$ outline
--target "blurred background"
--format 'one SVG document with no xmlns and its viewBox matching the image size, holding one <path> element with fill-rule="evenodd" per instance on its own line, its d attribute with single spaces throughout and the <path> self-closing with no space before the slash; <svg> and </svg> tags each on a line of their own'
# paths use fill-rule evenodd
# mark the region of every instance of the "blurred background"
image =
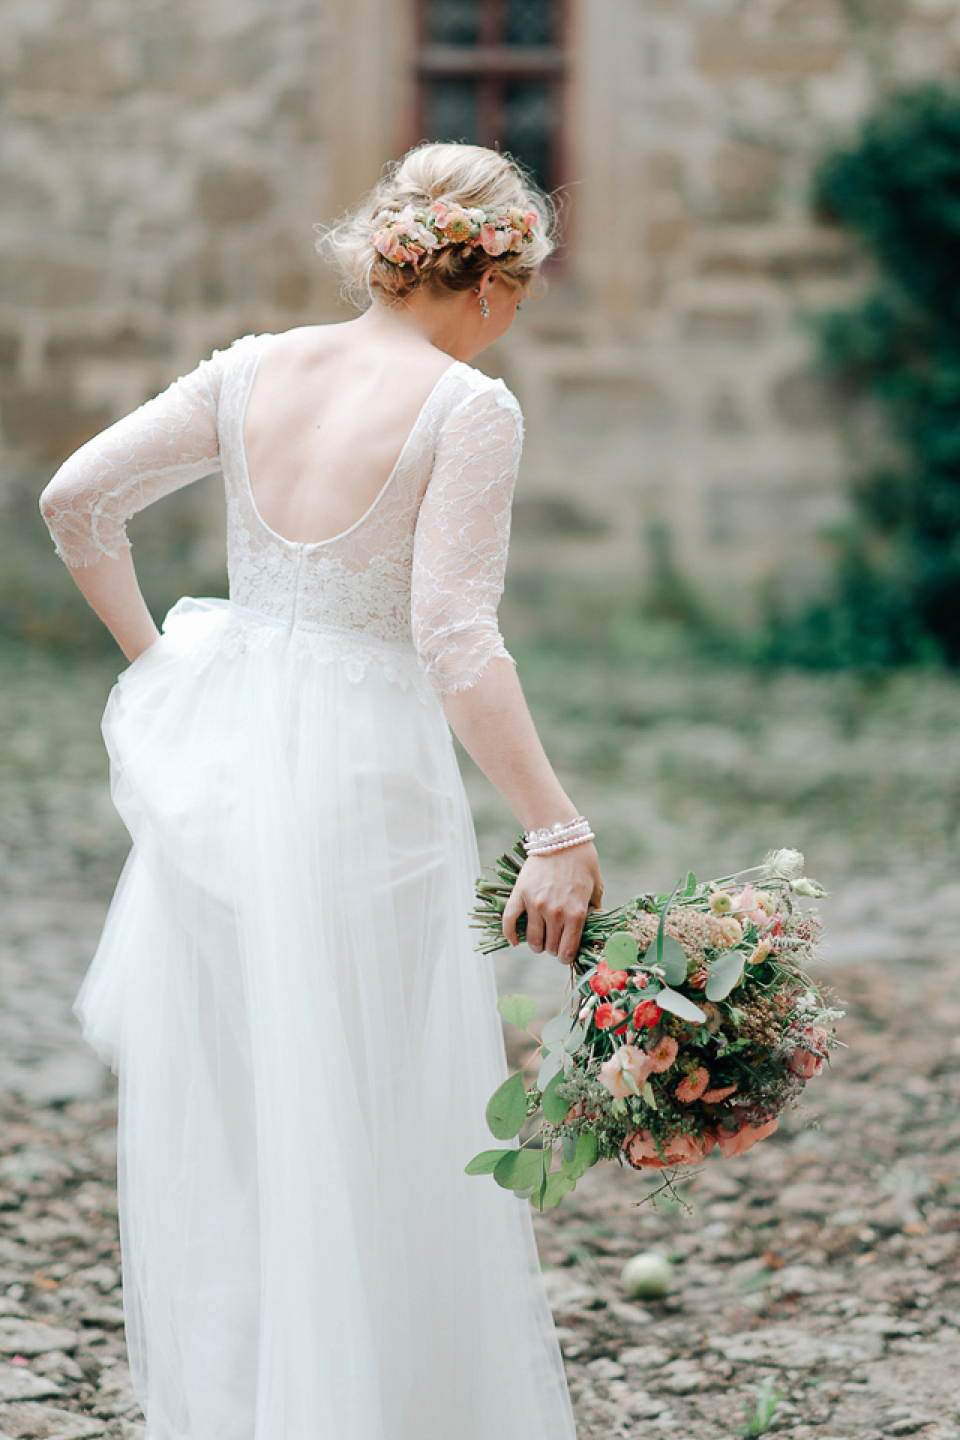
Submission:
<svg viewBox="0 0 960 1440">
<path fill-rule="evenodd" d="M 54 862 L 100 905 L 118 871 L 126 840 L 109 806 L 97 720 L 121 659 L 56 558 L 36 508 L 39 489 L 73 448 L 237 336 L 345 318 L 336 282 L 314 252 L 314 228 L 356 201 L 387 160 L 424 138 L 472 140 L 510 150 L 559 198 L 563 239 L 545 293 L 479 363 L 508 381 L 528 424 L 502 622 L 548 746 L 577 802 L 597 822 L 612 900 L 694 868 L 727 873 L 782 843 L 806 848 L 811 870 L 839 894 L 832 911 L 838 948 L 877 955 L 915 944 L 916 928 L 954 924 L 960 804 L 956 663 L 960 658 L 960 209 L 960 12 L 954 0 L 230 0 L 157 0 L 119 9 L 114 0 L 6 0 L 0 22 L 0 586 L 3 825 L 10 868 L 36 890 Z M 222 483 L 213 476 L 137 516 L 131 527 L 139 573 L 158 620 L 179 594 L 224 592 Z M 514 837 L 514 820 L 465 761 L 485 859 Z M 902 938 L 872 919 L 892 876 L 904 895 Z"/>
<path fill-rule="evenodd" d="M 960 5 L 957 0 L 135 0 L 4 0 L 0 10 L 0 1207 L 0 1314 L 82 1324 L 77 1356 L 33 1363 L 112 1440 L 143 1436 L 123 1362 L 115 1232 L 113 1078 L 82 1043 L 70 1009 L 128 846 L 109 796 L 99 717 L 123 660 L 57 560 L 36 508 L 41 486 L 75 447 L 238 336 L 345 318 L 336 283 L 314 252 L 314 231 L 361 196 L 388 160 L 424 138 L 470 140 L 509 149 L 559 198 L 563 239 L 544 294 L 480 362 L 515 390 L 528 423 L 502 622 L 545 744 L 572 796 L 596 827 L 609 900 L 755 864 L 770 846 L 798 846 L 833 896 L 822 906 L 844 1041 L 809 1108 L 742 1160 L 710 1164 L 689 1209 L 636 1210 L 641 1177 L 599 1167 L 538 1231 L 583 1436 L 723 1440 L 767 1432 L 760 1386 L 780 1386 L 776 1426 L 801 1440 L 914 1434 L 960 1440 L 960 968 L 960 745 Z M 145 511 L 130 525 L 139 575 L 158 621 L 179 595 L 224 593 L 222 482 L 214 476 Z M 677 1292 L 649 1310 L 620 1304 L 617 1277 L 624 1256 L 654 1243 L 677 1261 Z M 561 999 L 563 967 L 519 949 L 497 959 L 500 988 L 535 993 L 541 1021 Z M 484 863 L 515 840 L 516 820 L 464 757 Z M 34 1403 L 0 1407 L 0 1432 L 70 1440 L 76 1418 Z M 37 1393 L 14 1371 L 0 1375 L 0 1400 Z"/>
</svg>

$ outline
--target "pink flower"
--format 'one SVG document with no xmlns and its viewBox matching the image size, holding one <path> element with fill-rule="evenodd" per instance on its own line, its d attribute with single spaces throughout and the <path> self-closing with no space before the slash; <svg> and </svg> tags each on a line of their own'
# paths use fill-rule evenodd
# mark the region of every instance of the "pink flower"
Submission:
<svg viewBox="0 0 960 1440">
<path fill-rule="evenodd" d="M 719 1087 L 705 1091 L 701 1098 L 704 1103 L 712 1104 L 719 1103 L 736 1092 L 739 1084 L 735 1083 L 730 1085 Z"/>
<path fill-rule="evenodd" d="M 539 217 L 536 211 L 529 210 L 523 216 L 523 220 L 528 232 L 532 231 L 537 225 L 539 221 Z"/>
<path fill-rule="evenodd" d="M 641 1049 L 632 1045 L 624 1045 L 619 1048 L 612 1057 L 601 1065 L 599 1073 L 599 1081 L 615 1099 L 626 1099 L 629 1095 L 638 1093 L 651 1072 L 652 1064 L 649 1056 Z M 630 1075 L 635 1083 L 635 1089 L 625 1079 L 626 1075 Z"/>
<path fill-rule="evenodd" d="M 637 1030 L 644 1028 L 651 1028 L 657 1025 L 663 1013 L 654 1000 L 646 1000 L 639 1003 L 635 1008 L 632 1019 L 633 1026 Z"/>
<path fill-rule="evenodd" d="M 626 1019 L 626 1012 L 618 1009 L 609 1002 L 604 1002 L 597 1006 L 594 1012 L 594 1023 L 597 1029 L 603 1030 L 619 1024 Z"/>
<path fill-rule="evenodd" d="M 434 201 L 429 208 L 429 214 L 433 216 L 438 229 L 445 229 L 450 212 L 450 208 L 444 201 Z"/>
<path fill-rule="evenodd" d="M 802 1032 L 800 1041 L 787 1062 L 787 1068 L 794 1074 L 805 1081 L 821 1073 L 825 1057 L 826 1033 L 821 1027 L 806 1027 Z"/>
<path fill-rule="evenodd" d="M 650 1053 L 652 1064 L 651 1068 L 656 1073 L 662 1073 L 666 1071 L 674 1064 L 678 1051 L 678 1043 L 672 1036 L 664 1036 Z"/>
<path fill-rule="evenodd" d="M 764 925 L 769 917 L 767 911 L 762 903 L 767 897 L 758 892 L 754 886 L 748 882 L 738 894 L 733 897 L 733 910 L 738 915 L 758 926 Z"/>
<path fill-rule="evenodd" d="M 640 1130 L 627 1137 L 622 1148 L 629 1163 L 635 1168 L 664 1168 L 675 1165 L 694 1164 L 704 1157 L 704 1140 L 699 1141 L 689 1135 L 680 1134 L 672 1136 L 663 1142 L 663 1157 L 659 1152 L 652 1133 L 648 1130 Z M 714 1148 L 711 1136 L 710 1149 Z"/>
<path fill-rule="evenodd" d="M 717 1131 L 716 1138 L 725 1158 L 732 1158 L 745 1152 L 758 1142 L 776 1131 L 778 1124 L 778 1118 L 773 1117 L 757 1127 L 747 1123 L 734 1132 L 721 1128 Z"/>
<path fill-rule="evenodd" d="M 702 1097 L 709 1087 L 709 1071 L 701 1065 L 693 1073 L 685 1077 L 675 1089 L 674 1093 L 677 1099 L 684 1103 L 691 1103 Z"/>
<path fill-rule="evenodd" d="M 26 1367 L 30 1364 L 28 1357 L 18 1353 L 13 1356 L 11 1363 L 13 1366 L 22 1367 Z"/>
<path fill-rule="evenodd" d="M 499 230 L 492 222 L 486 222 L 481 226 L 479 235 L 476 242 L 489 256 L 496 257 L 502 254 L 507 250 L 509 243 L 509 232 Z"/>
</svg>

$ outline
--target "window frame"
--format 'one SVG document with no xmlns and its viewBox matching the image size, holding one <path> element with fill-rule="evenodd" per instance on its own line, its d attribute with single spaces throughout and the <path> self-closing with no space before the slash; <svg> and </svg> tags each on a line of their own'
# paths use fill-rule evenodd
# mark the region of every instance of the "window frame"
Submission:
<svg viewBox="0 0 960 1440">
<path fill-rule="evenodd" d="M 552 45 L 532 47 L 509 46 L 502 41 L 507 0 L 479 0 L 481 23 L 477 45 L 429 45 L 424 38 L 428 0 L 408 0 L 408 39 L 410 96 L 405 149 L 425 139 L 426 83 L 435 78 L 469 77 L 478 80 L 478 111 L 480 143 L 494 143 L 503 113 L 503 82 L 512 78 L 532 79 L 545 78 L 552 82 L 557 119 L 550 150 L 546 187 L 552 192 L 563 189 L 569 181 L 569 111 L 572 64 L 572 0 L 552 0 L 557 9 L 557 35 Z"/>
</svg>

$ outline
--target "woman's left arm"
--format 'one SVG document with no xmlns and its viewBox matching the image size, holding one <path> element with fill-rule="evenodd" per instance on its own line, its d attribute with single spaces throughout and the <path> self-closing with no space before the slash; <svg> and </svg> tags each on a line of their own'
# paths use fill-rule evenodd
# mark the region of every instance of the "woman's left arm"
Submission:
<svg viewBox="0 0 960 1440">
<path fill-rule="evenodd" d="M 165 391 L 90 440 L 64 462 L 40 495 L 40 509 L 60 555 L 88 602 L 110 630 L 128 660 L 134 660 L 159 634 L 139 588 L 125 526 L 130 517 L 156 500 L 220 468 L 217 421 L 221 368 L 219 351 L 213 357 L 173 383 Z"/>
</svg>

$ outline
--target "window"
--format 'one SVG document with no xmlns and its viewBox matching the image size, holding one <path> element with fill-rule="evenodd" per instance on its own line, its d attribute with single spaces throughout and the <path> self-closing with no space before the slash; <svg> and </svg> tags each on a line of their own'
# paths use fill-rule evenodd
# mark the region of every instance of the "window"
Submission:
<svg viewBox="0 0 960 1440">
<path fill-rule="evenodd" d="M 564 33 L 566 0 L 419 0 L 417 66 L 417 139 L 466 141 L 507 150 L 525 164 L 544 187 L 552 190 L 562 182 L 561 131 L 565 66 Z"/>
</svg>

